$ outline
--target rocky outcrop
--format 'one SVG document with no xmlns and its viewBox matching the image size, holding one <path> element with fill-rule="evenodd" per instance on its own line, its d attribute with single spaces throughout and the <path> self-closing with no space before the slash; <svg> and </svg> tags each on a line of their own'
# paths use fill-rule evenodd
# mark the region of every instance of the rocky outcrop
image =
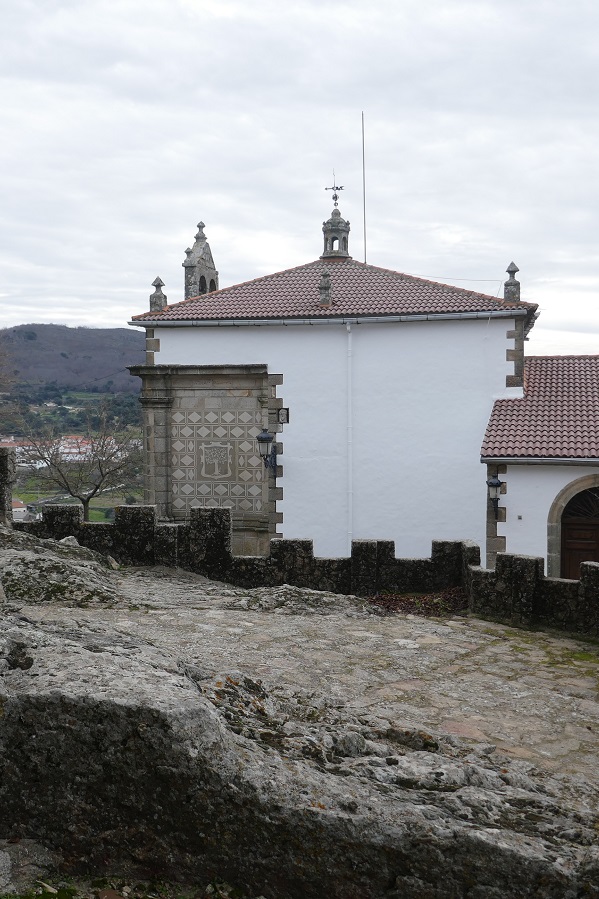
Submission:
<svg viewBox="0 0 599 899">
<path fill-rule="evenodd" d="M 33 841 L 25 839 L 14 841 L 0 839 L 0 895 L 21 894 L 30 890 L 33 884 L 37 883 L 51 872 L 55 872 L 60 862 L 60 856 L 49 851 Z"/>
<path fill-rule="evenodd" d="M 582 778 L 566 778 L 496 754 L 495 746 L 432 732 L 409 721 L 388 720 L 376 707 L 357 715 L 344 705 L 335 686 L 311 693 L 278 686 L 276 669 L 266 679 L 235 657 L 235 634 L 231 636 L 229 665 L 215 671 L 207 641 L 205 658 L 181 640 L 178 654 L 140 636 L 132 622 L 164 612 L 161 628 L 170 628 L 167 572 L 116 572 L 89 551 L 45 541 L 22 543 L 6 537 L 0 565 L 6 596 L 0 627 L 0 841 L 0 877 L 4 847 L 34 843 L 60 856 L 61 870 L 72 873 L 93 871 L 204 882 L 219 877 L 272 899 L 525 899 L 558 899 L 599 896 L 595 785 Z M 260 615 L 261 628 L 291 616 L 335 626 L 363 627 L 377 614 L 364 601 L 291 588 L 252 592 L 203 581 L 189 621 L 230 613 Z M 148 604 L 130 613 L 133 580 Z M 201 580 L 187 574 L 187 600 Z M 61 573 L 52 580 L 51 561 Z"/>
</svg>

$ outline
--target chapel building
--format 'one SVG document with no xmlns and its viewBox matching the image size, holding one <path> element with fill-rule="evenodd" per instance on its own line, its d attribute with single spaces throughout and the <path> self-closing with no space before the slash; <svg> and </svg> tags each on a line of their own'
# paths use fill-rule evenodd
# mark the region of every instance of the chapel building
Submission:
<svg viewBox="0 0 599 899">
<path fill-rule="evenodd" d="M 551 574 L 563 572 L 562 517 L 573 518 L 571 500 L 588 489 L 596 499 L 596 555 L 599 559 L 599 357 L 524 357 L 524 342 L 535 321 L 537 306 L 521 299 L 516 265 L 510 263 L 502 299 L 359 262 L 350 257 L 350 226 L 336 206 L 322 227 L 322 254 L 302 265 L 221 289 L 202 222 L 193 247 L 186 251 L 184 300 L 169 305 L 157 278 L 148 311 L 134 316 L 130 324 L 146 328 L 146 365 L 130 369 L 142 379 L 147 472 L 146 501 L 156 504 L 163 520 L 184 520 L 195 507 L 231 509 L 234 553 L 267 555 L 271 537 L 312 539 L 317 557 L 347 557 L 354 539 L 394 540 L 397 557 L 428 557 L 432 540 L 474 540 L 485 549 L 489 566 L 499 550 L 548 556 Z M 575 399 L 581 377 L 588 387 L 584 402 L 593 397 L 593 439 L 576 438 L 573 446 L 564 436 L 574 421 L 579 434 L 588 434 L 588 416 Z M 266 462 L 260 457 L 265 435 L 274 438 Z M 494 501 L 486 483 L 494 479 L 502 484 Z M 553 441 L 549 446 L 546 433 L 550 416 Z M 570 543 L 583 539 L 568 530 Z"/>
</svg>

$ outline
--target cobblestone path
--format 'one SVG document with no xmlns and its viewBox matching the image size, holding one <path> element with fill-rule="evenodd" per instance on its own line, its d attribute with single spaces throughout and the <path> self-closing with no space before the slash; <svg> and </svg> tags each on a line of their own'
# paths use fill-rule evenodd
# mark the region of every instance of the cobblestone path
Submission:
<svg viewBox="0 0 599 899">
<path fill-rule="evenodd" d="M 30 620 L 112 630 L 142 638 L 187 663 L 199 666 L 208 678 L 239 671 L 262 682 L 275 697 L 324 695 L 329 705 L 356 717 L 381 719 L 406 727 L 414 726 L 470 742 L 482 752 L 496 750 L 558 774 L 596 776 L 599 759 L 599 646 L 587 642 L 543 633 L 519 630 L 464 616 L 441 620 L 399 615 L 381 617 L 361 600 L 286 587 L 243 590 L 180 572 L 141 568 L 123 573 L 119 591 L 123 598 L 109 607 L 76 608 L 44 603 L 22 608 Z"/>
</svg>

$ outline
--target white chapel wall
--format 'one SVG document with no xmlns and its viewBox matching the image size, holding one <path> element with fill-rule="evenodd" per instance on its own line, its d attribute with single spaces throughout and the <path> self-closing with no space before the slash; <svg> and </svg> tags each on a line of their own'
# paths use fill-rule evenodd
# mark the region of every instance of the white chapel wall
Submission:
<svg viewBox="0 0 599 899">
<path fill-rule="evenodd" d="M 504 388 L 506 375 L 513 372 L 513 363 L 506 361 L 506 331 L 514 326 L 512 319 L 352 325 L 350 338 L 345 325 L 155 328 L 160 347 L 155 363 L 209 365 L 267 363 L 270 372 L 285 376 L 278 393 L 290 410 L 290 420 L 281 436 L 284 448 L 282 485 L 285 498 L 277 504 L 284 517 L 282 532 L 286 538 L 312 538 L 317 556 L 347 556 L 351 539 L 394 539 L 398 556 L 428 556 L 432 539 L 474 539 L 484 548 L 486 503 L 485 468 L 479 462 L 480 447 L 494 398 L 514 393 Z M 352 459 L 352 492 L 347 469 Z M 351 401 L 348 405 L 348 386 L 351 382 Z"/>
<path fill-rule="evenodd" d="M 599 475 L 599 466 L 583 465 L 512 465 L 507 465 L 507 473 L 499 475 L 500 479 L 506 482 L 507 492 L 500 498 L 500 505 L 506 507 L 506 521 L 498 523 L 498 536 L 506 536 L 506 552 L 543 557 L 547 562 L 548 540 L 548 518 L 551 507 L 558 494 L 568 485 L 590 475 Z"/>
</svg>

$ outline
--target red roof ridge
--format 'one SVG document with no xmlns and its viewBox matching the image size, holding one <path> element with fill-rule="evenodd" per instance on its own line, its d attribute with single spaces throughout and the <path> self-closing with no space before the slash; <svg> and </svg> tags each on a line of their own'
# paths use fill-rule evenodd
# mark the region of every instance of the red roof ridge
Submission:
<svg viewBox="0 0 599 899">
<path fill-rule="evenodd" d="M 597 460 L 599 455 L 599 354 L 578 355 L 525 356 L 524 383 L 523 397 L 502 398 L 495 401 L 481 450 L 482 458 L 516 458 Z"/>
<path fill-rule="evenodd" d="M 434 286 L 439 286 L 446 287 L 452 291 L 459 290 L 462 294 L 473 297 L 483 297 L 505 305 L 509 308 L 517 308 L 520 306 L 527 308 L 534 304 L 523 302 L 506 302 L 503 298 L 464 288 L 441 281 L 437 281 L 419 276 L 389 269 L 385 269 L 368 264 L 367 267 L 370 267 L 380 272 L 388 273 L 391 275 L 399 275 L 405 279 Z"/>
<path fill-rule="evenodd" d="M 550 354 L 546 355 L 530 355 L 525 357 L 525 361 L 532 360 L 568 359 L 599 359 L 599 354 Z"/>
<path fill-rule="evenodd" d="M 312 262 L 303 264 L 263 275 L 244 281 L 236 283 L 227 287 L 223 287 L 209 293 L 187 298 L 179 303 L 173 304 L 179 306 L 192 301 L 205 300 L 217 296 L 225 291 L 231 291 L 251 285 L 259 281 L 263 281 L 283 275 L 289 274 L 308 267 L 322 261 L 323 267 L 326 267 L 324 261 L 316 260 Z M 341 260 L 334 260 L 337 262 L 351 262 L 351 256 Z"/>
<path fill-rule="evenodd" d="M 517 308 L 521 306 L 528 308 L 537 305 L 525 302 L 506 302 L 503 298 L 464 288 L 441 281 L 437 281 L 397 270 L 362 262 L 351 257 L 335 259 L 335 264 L 345 264 L 349 266 L 354 265 L 384 275 L 394 278 L 398 276 L 406 280 L 436 287 L 445 287 L 452 291 L 458 291 L 462 294 L 471 297 L 481 297 L 485 299 L 494 301 L 509 308 Z M 232 291 L 255 283 L 259 281 L 265 281 L 283 275 L 289 274 L 299 270 L 319 265 L 325 269 L 328 261 L 320 258 L 310 262 L 271 273 L 221 288 L 217 291 L 188 298 L 180 303 L 170 304 L 179 306 L 192 300 L 205 300 L 224 291 Z"/>
<path fill-rule="evenodd" d="M 531 323 L 536 304 L 507 302 L 502 298 L 351 259 L 336 260 L 335 265 L 329 266 L 327 260 L 320 258 L 301 265 L 271 273 L 168 305 L 164 309 L 146 312 L 132 317 L 132 322 L 188 320 L 241 320 L 344 316 L 461 314 L 471 312 L 491 314 L 497 312 L 524 313 Z M 333 306 L 325 309 L 319 302 L 317 275 L 330 266 L 333 285 Z"/>
</svg>

